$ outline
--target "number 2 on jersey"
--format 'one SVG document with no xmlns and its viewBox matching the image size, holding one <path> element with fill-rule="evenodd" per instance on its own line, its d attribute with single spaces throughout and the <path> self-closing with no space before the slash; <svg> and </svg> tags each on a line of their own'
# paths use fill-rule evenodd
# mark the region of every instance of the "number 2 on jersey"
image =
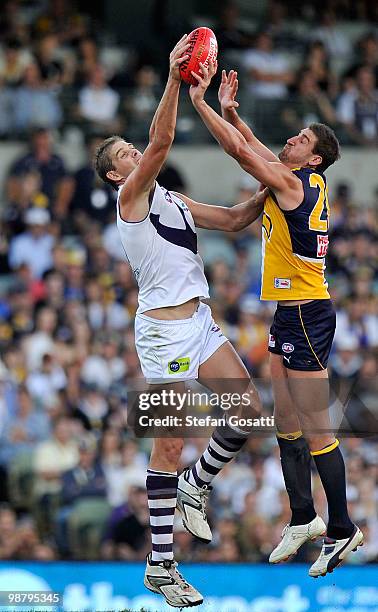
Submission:
<svg viewBox="0 0 378 612">
<path fill-rule="evenodd" d="M 310 187 L 315 188 L 319 188 L 319 193 L 318 198 L 309 218 L 309 229 L 313 231 L 328 232 L 329 206 L 328 195 L 324 180 L 321 176 L 315 173 L 312 173 L 309 179 Z M 321 217 L 325 208 L 327 212 L 327 219 L 322 219 Z"/>
</svg>

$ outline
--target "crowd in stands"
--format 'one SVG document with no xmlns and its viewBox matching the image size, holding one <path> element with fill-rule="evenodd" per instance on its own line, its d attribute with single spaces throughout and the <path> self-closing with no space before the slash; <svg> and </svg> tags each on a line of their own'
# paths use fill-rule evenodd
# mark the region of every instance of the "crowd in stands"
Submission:
<svg viewBox="0 0 378 612">
<path fill-rule="evenodd" d="M 332 125 L 343 143 L 375 147 L 378 142 L 378 17 L 370 3 L 358 2 L 358 8 L 353 9 L 348 2 L 322 2 L 315 9 L 303 2 L 302 13 L 293 12 L 291 4 L 275 0 L 267 1 L 265 14 L 255 19 L 242 18 L 237 2 L 229 0 L 220 4 L 215 15 L 203 17 L 214 29 L 218 39 L 220 68 L 236 68 L 239 72 L 241 110 L 262 137 L 272 142 L 280 142 L 303 124 L 318 120 Z M 145 141 L 149 123 L 162 93 L 167 67 L 160 59 L 169 55 L 168 45 L 183 33 L 161 30 L 160 51 L 154 54 L 147 46 L 138 48 L 117 43 L 95 20 L 78 11 L 72 0 L 34 0 L 31 7 L 20 0 L 7 0 L 0 23 L 0 136 L 7 138 L 24 138 L 31 129 L 42 126 L 63 131 L 76 127 L 81 134 L 127 132 L 133 140 Z M 182 96 L 185 122 L 178 126 L 177 139 L 185 142 L 208 138 L 205 132 L 200 130 L 187 96 Z M 215 89 L 220 77 L 214 80 L 212 96 L 215 104 Z M 196 24 L 187 23 L 188 32 Z"/>
<path fill-rule="evenodd" d="M 18 121 L 10 136 L 34 127 L 27 152 L 12 163 L 6 180 L 0 237 L 0 559 L 143 559 L 150 548 L 145 475 L 152 439 L 135 437 L 127 421 L 128 393 L 142 376 L 134 342 L 133 321 L 137 305 L 137 288 L 120 243 L 115 222 L 115 192 L 97 180 L 91 162 L 100 134 L 126 127 L 133 117 L 133 126 L 143 134 L 158 101 L 161 82 L 158 66 L 142 65 L 133 72 L 111 72 L 105 51 L 91 35 L 90 21 L 74 11 L 69 2 L 54 1 L 46 12 L 35 15 L 32 25 L 20 18 L 21 4 L 16 0 L 8 0 L 0 21 L 0 130 L 7 133 L 11 117 L 2 123 L 2 109 L 9 96 Z M 347 465 L 348 501 L 352 517 L 365 533 L 366 545 L 350 558 L 352 563 L 378 562 L 378 523 L 377 366 L 378 326 L 377 223 L 374 206 L 366 207 L 344 182 L 331 196 L 332 221 L 327 276 L 338 315 L 337 331 L 329 366 L 332 377 L 332 403 L 335 420 L 340 401 L 346 408 L 339 427 L 346 433 L 341 443 Z M 354 54 L 343 77 L 331 70 L 333 57 L 348 56 L 347 42 L 329 16 L 325 17 L 308 49 L 299 35 L 295 40 L 284 31 L 285 6 L 273 2 L 270 22 L 256 37 L 237 26 L 235 9 L 229 6 L 217 31 L 220 45 L 240 53 L 245 69 L 243 85 L 251 98 L 265 95 L 282 101 L 282 120 L 291 132 L 315 116 L 343 123 L 347 134 L 362 144 L 373 144 L 377 135 L 377 40 L 369 27 L 360 41 L 358 62 Z M 216 477 L 208 508 L 215 537 L 211 546 L 196 543 L 178 518 L 174 525 L 177 560 L 237 561 L 264 562 L 280 538 L 282 528 L 290 517 L 275 437 L 251 437 L 241 454 Z M 265 414 L 272 414 L 273 398 L 269 379 L 267 337 L 274 304 L 259 302 L 261 226 L 259 221 L 238 234 L 200 232 L 200 247 L 209 280 L 214 318 L 233 343 L 259 387 Z M 72 175 L 54 149 L 51 128 L 62 127 L 68 116 L 85 128 L 88 161 Z M 167 164 L 158 179 L 166 188 L 191 193 L 177 169 Z M 193 438 L 186 441 L 181 468 L 191 464 L 201 453 L 208 440 Z M 280 52 L 292 46 L 303 54 L 305 70 L 296 75 Z M 320 482 L 314 471 L 313 489 L 317 510 L 326 520 L 326 505 Z M 78 88 L 77 105 L 67 111 L 63 103 L 65 90 L 75 84 Z M 297 560 L 313 561 L 320 551 L 316 544 L 299 551 Z M 235 202 L 245 200 L 256 188 L 247 179 L 235 195 Z M 366 132 L 362 108 L 364 103 L 376 113 Z M 129 87 L 129 95 L 123 98 L 109 79 Z M 291 96 L 301 96 L 301 104 L 290 105 Z M 355 4 L 345 2 L 352 14 Z"/>
</svg>

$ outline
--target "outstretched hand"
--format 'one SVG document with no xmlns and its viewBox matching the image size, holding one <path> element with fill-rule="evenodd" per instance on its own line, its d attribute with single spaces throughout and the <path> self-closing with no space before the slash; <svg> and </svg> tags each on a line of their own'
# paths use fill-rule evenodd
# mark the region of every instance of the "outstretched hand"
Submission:
<svg viewBox="0 0 378 612">
<path fill-rule="evenodd" d="M 182 63 L 189 58 L 189 54 L 185 54 L 190 45 L 188 42 L 188 36 L 186 33 L 178 42 L 170 54 L 169 62 L 170 64 L 170 69 L 169 73 L 170 77 L 175 80 L 181 80 L 179 67 Z"/>
<path fill-rule="evenodd" d="M 202 101 L 204 98 L 205 93 L 210 84 L 211 80 L 216 73 L 217 69 L 217 62 L 209 60 L 207 68 L 203 63 L 199 63 L 201 70 L 201 76 L 191 70 L 192 76 L 196 79 L 197 83 L 196 85 L 190 85 L 189 92 L 192 102 L 194 105 Z"/>
<path fill-rule="evenodd" d="M 230 110 L 234 108 L 239 108 L 239 103 L 235 99 L 236 94 L 238 90 L 238 85 L 237 72 L 231 69 L 227 76 L 226 70 L 222 70 L 222 78 L 218 93 L 218 98 L 220 103 L 223 110 Z"/>
</svg>

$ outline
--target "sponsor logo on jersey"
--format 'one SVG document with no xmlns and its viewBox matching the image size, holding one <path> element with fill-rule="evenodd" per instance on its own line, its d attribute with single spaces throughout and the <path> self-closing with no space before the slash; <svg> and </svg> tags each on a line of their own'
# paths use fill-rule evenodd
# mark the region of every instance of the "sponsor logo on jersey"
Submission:
<svg viewBox="0 0 378 612">
<path fill-rule="evenodd" d="M 282 344 L 282 351 L 286 353 L 292 353 L 294 350 L 294 345 L 290 343 L 287 342 Z"/>
<path fill-rule="evenodd" d="M 325 257 L 327 253 L 329 243 L 329 239 L 327 235 L 322 235 L 318 234 L 317 237 L 317 257 Z"/>
<path fill-rule="evenodd" d="M 276 344 L 274 336 L 271 334 L 269 334 L 269 344 L 268 342 L 269 347 L 270 347 L 274 348 Z"/>
<path fill-rule="evenodd" d="M 279 289 L 291 289 L 291 279 L 283 278 L 279 278 L 275 277 L 274 280 L 274 288 Z"/>
<path fill-rule="evenodd" d="M 179 358 L 168 363 L 168 370 L 169 374 L 174 374 L 187 371 L 189 370 L 190 360 L 189 356 L 184 358 Z"/>
<path fill-rule="evenodd" d="M 215 332 L 219 331 L 220 329 L 220 328 L 217 324 L 213 324 L 210 330 L 210 331 Z"/>
</svg>

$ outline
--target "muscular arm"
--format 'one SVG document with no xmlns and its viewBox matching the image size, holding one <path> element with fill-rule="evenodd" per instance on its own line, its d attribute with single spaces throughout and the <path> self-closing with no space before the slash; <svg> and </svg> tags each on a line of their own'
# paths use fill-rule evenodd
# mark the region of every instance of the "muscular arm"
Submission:
<svg viewBox="0 0 378 612">
<path fill-rule="evenodd" d="M 168 155 L 174 138 L 177 115 L 177 110 L 181 80 L 179 73 L 179 66 L 187 57 L 182 55 L 187 48 L 186 36 L 181 39 L 172 52 L 170 58 L 170 71 L 166 87 L 153 119 L 152 124 L 153 128 L 150 132 L 150 141 L 138 164 L 128 177 L 121 191 L 120 199 L 121 209 L 126 210 L 127 220 L 136 221 L 144 218 L 148 212 L 148 195 L 162 166 Z"/>
<path fill-rule="evenodd" d="M 253 176 L 264 185 L 272 189 L 280 200 L 280 205 L 290 208 L 299 204 L 303 198 L 303 189 L 301 181 L 281 162 L 268 161 L 253 151 L 242 134 L 232 125 L 227 122 L 214 111 L 205 101 L 203 96 L 216 70 L 216 64 L 210 63 L 208 68 L 200 64 L 203 77 L 191 72 L 198 82 L 198 86 L 191 86 L 189 92 L 194 106 L 209 130 L 228 155 L 234 158 L 244 170 Z"/>
<path fill-rule="evenodd" d="M 238 161 L 241 167 L 263 184 L 273 189 L 274 191 L 281 192 L 290 187 L 295 189 L 295 185 L 301 182 L 280 162 L 268 161 L 253 151 L 242 134 L 232 125 L 228 123 L 213 110 L 204 100 L 193 102 L 196 109 L 205 124 L 214 137 L 222 147 L 226 153 Z"/>
<path fill-rule="evenodd" d="M 240 106 L 235 97 L 238 90 L 238 85 L 237 72 L 231 69 L 228 75 L 223 69 L 221 83 L 219 88 L 218 97 L 221 107 L 222 116 L 225 120 L 236 128 L 244 137 L 251 149 L 256 153 L 268 161 L 279 161 L 276 155 L 257 138 L 249 126 L 240 118 L 236 109 Z"/>
<path fill-rule="evenodd" d="M 222 108 L 222 116 L 225 120 L 236 128 L 244 137 L 251 149 L 267 161 L 278 162 L 279 160 L 277 156 L 253 134 L 252 130 L 249 127 L 239 116 L 236 110 L 234 109 L 227 110 Z"/>
<path fill-rule="evenodd" d="M 242 230 L 256 220 L 260 215 L 263 209 L 265 200 L 268 194 L 268 188 L 258 192 L 251 198 L 244 202 L 231 207 L 225 207 L 200 203 L 195 201 L 184 195 L 176 193 L 187 205 L 193 217 L 196 226 L 201 228 L 233 232 Z"/>
</svg>

